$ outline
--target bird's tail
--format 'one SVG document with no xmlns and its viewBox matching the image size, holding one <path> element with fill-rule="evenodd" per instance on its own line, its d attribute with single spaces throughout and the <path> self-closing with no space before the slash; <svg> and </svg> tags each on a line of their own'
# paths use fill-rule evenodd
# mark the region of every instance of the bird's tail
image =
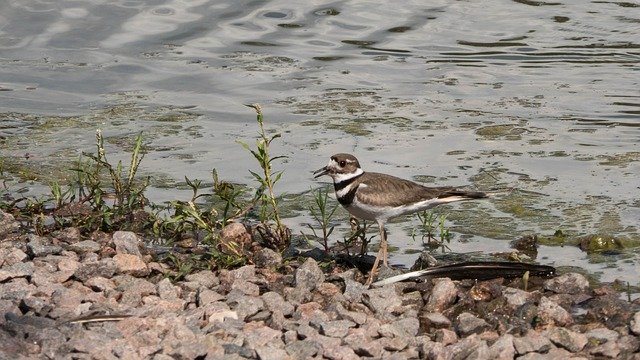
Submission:
<svg viewBox="0 0 640 360">
<path fill-rule="evenodd" d="M 488 197 L 493 198 L 491 197 L 505 196 L 509 195 L 518 189 L 514 187 L 511 188 L 499 189 L 491 191 L 485 192 L 486 197 Z"/>
<path fill-rule="evenodd" d="M 469 200 L 489 198 L 500 196 L 508 195 L 516 189 L 514 188 L 510 188 L 508 189 L 491 191 L 489 192 L 473 191 L 456 189 L 448 191 L 437 197 L 441 199 L 450 198 L 452 201 Z M 455 198 L 457 200 L 452 200 Z"/>
</svg>

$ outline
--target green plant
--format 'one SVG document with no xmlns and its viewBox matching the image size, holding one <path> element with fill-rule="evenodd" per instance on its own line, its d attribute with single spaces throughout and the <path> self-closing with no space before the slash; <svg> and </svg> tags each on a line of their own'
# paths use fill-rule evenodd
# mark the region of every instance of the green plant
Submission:
<svg viewBox="0 0 640 360">
<path fill-rule="evenodd" d="M 143 210 L 147 202 L 143 194 L 148 184 L 148 178 L 141 182 L 135 180 L 138 167 L 143 157 L 142 148 L 142 133 L 138 134 L 132 152 L 129 168 L 125 171 L 121 162 L 113 167 L 107 160 L 102 133 L 99 129 L 96 133 L 96 154 L 83 153 L 72 170 L 76 176 L 65 188 L 55 181 L 50 184 L 50 198 L 39 199 L 22 197 L 1 205 L 12 210 L 17 219 L 32 227 L 36 233 L 43 234 L 69 224 L 87 231 L 99 229 L 107 231 L 130 228 L 137 211 Z M 55 220 L 51 224 L 45 220 L 49 215 Z"/>
<path fill-rule="evenodd" d="M 142 182 L 136 181 L 136 174 L 140 163 L 144 156 L 142 149 L 142 132 L 137 135 L 131 155 L 129 167 L 126 171 L 120 160 L 115 167 L 107 160 L 102 131 L 96 130 L 96 154 L 82 153 L 84 158 L 80 158 L 75 167 L 71 169 L 76 175 L 75 179 L 65 192 L 57 182 L 50 185 L 51 191 L 56 207 L 53 217 L 68 217 L 64 209 L 78 208 L 80 203 L 90 208 L 79 212 L 70 211 L 75 214 L 71 217 L 76 225 L 80 225 L 88 230 L 95 229 L 101 229 L 107 231 L 121 229 L 130 227 L 138 210 L 143 210 L 147 202 L 144 193 L 149 183 L 149 177 L 145 178 Z"/>
<path fill-rule="evenodd" d="M 450 242 L 450 240 L 452 236 L 448 227 L 445 226 L 446 218 L 446 214 L 444 214 L 439 217 L 439 222 L 438 227 L 439 225 L 440 243 L 442 244 Z"/>
<path fill-rule="evenodd" d="M 177 200 L 173 200 L 165 207 L 160 207 L 161 211 L 168 212 L 171 214 L 165 217 L 157 216 L 153 228 L 156 236 L 170 240 L 177 240 L 186 233 L 190 233 L 197 238 L 200 231 L 204 233 L 203 241 L 208 241 L 212 240 L 216 230 L 221 227 L 218 220 L 218 212 L 213 208 L 207 210 L 197 204 L 197 200 L 202 197 L 209 196 L 208 194 L 198 194 L 202 184 L 201 180 L 191 180 L 185 176 L 185 184 L 190 187 L 192 191 L 191 199 L 187 201 Z"/>
<path fill-rule="evenodd" d="M 430 247 L 446 246 L 444 242 L 449 242 L 451 238 L 451 234 L 449 230 L 446 226 L 446 215 L 441 215 L 437 216 L 433 209 L 425 210 L 415 213 L 420 222 L 420 233 L 422 242 L 425 243 L 426 238 L 426 245 Z M 412 232 L 411 236 L 415 240 L 417 235 L 415 229 Z M 438 229 L 439 237 L 439 242 L 435 237 L 436 228 Z"/>
<path fill-rule="evenodd" d="M 357 218 L 350 216 L 350 233 L 341 241 L 337 241 L 338 247 L 341 247 L 348 256 L 355 255 L 356 253 L 352 253 L 352 250 L 357 248 L 357 255 L 363 255 L 367 253 L 367 248 L 371 241 L 376 235 L 369 237 L 366 236 L 367 231 L 370 226 L 370 224 L 365 221 L 360 222 Z"/>
<path fill-rule="evenodd" d="M 313 193 L 315 206 L 310 206 L 309 210 L 316 223 L 320 226 L 321 236 L 319 236 L 315 229 L 310 224 L 306 224 L 313 233 L 314 238 L 318 240 L 324 248 L 325 252 L 329 252 L 329 238 L 335 227 L 330 225 L 332 219 L 335 212 L 340 205 L 337 203 L 331 208 L 328 207 L 328 191 L 326 190 L 319 189 Z M 303 233 L 302 235 L 307 239 L 307 236 Z"/>
<path fill-rule="evenodd" d="M 268 137 L 264 128 L 263 115 L 261 108 L 259 104 L 246 105 L 252 108 L 256 111 L 259 128 L 259 137 L 256 141 L 256 147 L 254 151 L 247 143 L 237 141 L 240 145 L 251 153 L 257 161 L 262 170 L 261 175 L 255 172 L 250 170 L 250 172 L 258 182 L 259 186 L 255 194 L 254 201 L 260 202 L 259 216 L 260 220 L 263 225 L 260 229 L 264 239 L 268 241 L 266 244 L 281 250 L 289 246 L 290 238 L 290 230 L 283 224 L 279 211 L 278 199 L 274 189 L 276 184 L 281 178 L 283 171 L 274 171 L 272 165 L 274 160 L 285 158 L 285 156 L 278 156 L 272 157 L 269 152 L 269 146 L 273 141 L 281 136 L 279 133 Z M 275 224 L 275 230 L 267 223 L 272 220 Z"/>
<path fill-rule="evenodd" d="M 214 168 L 212 172 L 213 180 L 213 190 L 215 195 L 223 202 L 222 217 L 221 222 L 222 226 L 226 225 L 229 221 L 240 217 L 246 214 L 250 210 L 252 206 L 251 204 L 247 205 L 242 203 L 240 199 L 246 190 L 229 182 L 220 180 L 218 176 L 217 172 Z"/>
</svg>

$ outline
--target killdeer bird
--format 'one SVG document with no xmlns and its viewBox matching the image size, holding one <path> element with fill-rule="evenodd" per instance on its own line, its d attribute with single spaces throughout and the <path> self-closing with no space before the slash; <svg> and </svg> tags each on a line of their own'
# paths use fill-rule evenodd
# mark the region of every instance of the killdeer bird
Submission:
<svg viewBox="0 0 640 360">
<path fill-rule="evenodd" d="M 414 182 L 386 174 L 363 171 L 357 158 L 350 154 L 341 153 L 332 155 L 328 164 L 314 172 L 314 179 L 327 174 L 332 178 L 337 199 L 341 205 L 355 217 L 365 220 L 377 221 L 380 233 L 380 248 L 366 284 L 371 284 L 381 258 L 384 266 L 388 266 L 387 255 L 387 244 L 384 226 L 386 221 L 392 218 L 431 208 L 440 204 L 461 201 L 488 198 L 489 194 L 482 192 L 467 191 L 451 187 L 427 187 Z"/>
</svg>

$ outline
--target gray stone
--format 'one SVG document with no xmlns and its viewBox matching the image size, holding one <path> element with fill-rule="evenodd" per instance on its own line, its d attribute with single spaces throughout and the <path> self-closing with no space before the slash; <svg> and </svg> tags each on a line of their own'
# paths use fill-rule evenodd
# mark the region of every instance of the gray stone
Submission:
<svg viewBox="0 0 640 360">
<path fill-rule="evenodd" d="M 312 327 L 308 322 L 302 322 L 298 327 L 297 331 L 298 335 L 299 338 L 304 339 L 313 339 L 318 338 L 319 334 L 316 328 Z"/>
<path fill-rule="evenodd" d="M 319 330 L 320 334 L 331 337 L 342 338 L 346 336 L 351 328 L 355 327 L 357 325 L 353 322 L 348 320 L 334 320 L 332 321 L 323 321 L 319 323 Z"/>
<path fill-rule="evenodd" d="M 620 352 L 620 348 L 616 342 L 612 341 L 607 342 L 599 345 L 589 350 L 589 354 L 599 357 L 614 358 L 618 358 Z"/>
<path fill-rule="evenodd" d="M 54 237 L 59 240 L 68 244 L 71 244 L 79 242 L 81 238 L 81 234 L 80 230 L 76 227 L 67 227 L 53 233 Z"/>
<path fill-rule="evenodd" d="M 445 316 L 441 313 L 437 313 L 430 312 L 432 313 L 424 313 L 421 317 L 425 326 L 427 331 L 431 329 L 448 328 L 452 325 L 451 321 Z"/>
<path fill-rule="evenodd" d="M 640 336 L 640 311 L 639 311 L 634 314 L 632 319 L 630 321 L 629 327 L 631 332 L 636 335 Z"/>
<path fill-rule="evenodd" d="M 308 302 L 297 306 L 296 310 L 293 315 L 293 318 L 297 320 L 307 320 L 312 319 L 317 322 L 330 320 L 328 314 L 321 310 L 323 305 L 315 302 Z"/>
<path fill-rule="evenodd" d="M 283 349 L 285 344 L 282 339 L 282 332 L 277 330 L 272 329 L 266 326 L 262 326 L 254 329 L 244 330 L 246 346 L 247 345 L 252 348 L 256 349 L 259 347 L 266 347 Z"/>
<path fill-rule="evenodd" d="M 238 290 L 242 292 L 243 294 L 256 297 L 260 295 L 260 290 L 258 285 L 242 279 L 236 279 L 231 286 L 232 291 L 233 290 Z"/>
<path fill-rule="evenodd" d="M 347 360 L 351 359 L 356 360 L 361 358 L 350 348 L 345 346 L 338 346 L 336 347 L 328 347 L 323 349 L 323 356 L 331 360 Z"/>
<path fill-rule="evenodd" d="M 60 331 L 54 327 L 49 327 L 47 328 L 35 329 L 29 332 L 29 341 L 36 343 L 41 345 L 41 353 L 46 357 L 51 359 L 62 358 L 67 350 L 65 344 L 67 340 L 65 335 Z"/>
<path fill-rule="evenodd" d="M 435 333 L 435 341 L 439 343 L 441 343 L 446 346 L 447 345 L 454 343 L 458 341 L 458 337 L 456 333 L 454 331 L 446 329 L 438 329 Z"/>
<path fill-rule="evenodd" d="M 101 260 L 93 262 L 86 263 L 82 263 L 74 273 L 74 277 L 79 280 L 84 282 L 90 278 L 95 277 L 101 277 L 109 279 L 116 273 L 117 269 L 115 262 L 110 258 L 106 258 Z"/>
<path fill-rule="evenodd" d="M 49 244 L 49 239 L 32 234 L 28 236 L 29 241 L 27 244 L 27 249 L 29 254 L 35 257 L 43 257 L 49 255 L 57 255 L 62 253 L 63 249 L 61 246 Z"/>
<path fill-rule="evenodd" d="M 46 312 L 50 305 L 49 299 L 43 299 L 39 297 L 26 297 L 21 301 L 20 306 L 24 311 L 25 309 L 31 311 L 36 314 L 41 314 Z"/>
<path fill-rule="evenodd" d="M 437 279 L 433 288 L 430 295 L 426 305 L 425 306 L 426 311 L 431 312 L 441 312 L 452 304 L 456 300 L 457 296 L 457 290 L 455 285 L 451 279 L 447 278 L 443 278 L 441 279 Z"/>
<path fill-rule="evenodd" d="M 362 294 L 362 301 L 370 310 L 379 315 L 384 316 L 390 316 L 390 314 L 395 308 L 399 308 L 402 304 L 402 298 L 396 293 L 395 288 L 393 285 L 388 285 L 378 288 L 370 289 Z"/>
<path fill-rule="evenodd" d="M 453 359 L 489 359 L 489 349 L 485 341 L 480 339 L 477 335 L 474 334 L 448 346 L 446 346 L 445 351 L 449 353 L 446 357 Z"/>
<path fill-rule="evenodd" d="M 290 316 L 294 312 L 295 308 L 292 304 L 284 300 L 284 298 L 280 294 L 270 291 L 265 293 L 261 296 L 267 309 L 271 311 L 275 311 L 277 310 L 281 312 L 285 316 Z"/>
<path fill-rule="evenodd" d="M 491 327 L 485 320 L 478 317 L 472 314 L 467 312 L 462 312 L 456 319 L 456 328 L 458 332 L 461 337 L 465 337 L 472 334 L 478 334 L 482 332 L 491 328 Z"/>
<path fill-rule="evenodd" d="M 533 330 L 529 330 L 525 336 L 519 337 L 513 339 L 513 344 L 516 351 L 519 355 L 523 355 L 532 352 L 546 352 L 551 349 L 552 345 L 549 339 L 541 335 L 537 332 Z"/>
<path fill-rule="evenodd" d="M 233 354 L 237 354 L 243 358 L 254 359 L 256 356 L 255 350 L 242 346 L 230 343 L 226 343 L 228 344 L 223 344 L 223 347 L 226 355 Z M 193 358 L 188 358 L 191 359 Z"/>
<path fill-rule="evenodd" d="M 640 340 L 638 337 L 631 335 L 624 335 L 619 338 L 617 342 L 616 342 L 622 352 L 627 352 L 631 353 L 636 352 L 640 349 Z"/>
<path fill-rule="evenodd" d="M 560 348 L 555 348 L 555 347 L 544 353 L 540 353 L 530 352 L 523 356 L 516 358 L 519 360 L 565 360 L 569 359 L 576 360 L 581 360 L 585 358 L 574 358 L 570 352 L 564 349 Z"/>
<path fill-rule="evenodd" d="M 339 318 L 352 321 L 358 325 L 364 324 L 367 320 L 367 315 L 363 313 L 355 311 L 350 311 L 346 309 L 338 302 L 335 307 L 335 311 L 339 317 Z"/>
<path fill-rule="evenodd" d="M 406 317 L 387 324 L 383 324 L 378 330 L 379 334 L 384 337 L 390 337 L 411 338 L 415 337 L 418 333 L 420 325 L 418 319 L 413 317 Z"/>
<path fill-rule="evenodd" d="M 422 353 L 422 358 L 430 360 L 446 360 L 447 358 L 446 356 L 445 345 L 441 343 L 437 342 L 427 342 L 423 344 Z"/>
<path fill-rule="evenodd" d="M 164 300 L 175 300 L 181 298 L 182 292 L 180 288 L 172 284 L 168 278 L 164 278 L 164 279 L 158 282 L 156 286 L 157 286 L 157 292 L 160 298 Z"/>
<path fill-rule="evenodd" d="M 10 214 L 0 210 L 0 240 L 3 239 L 10 234 L 19 230 L 20 226 L 19 222 L 15 220 L 15 218 Z"/>
<path fill-rule="evenodd" d="M 292 288 L 288 287 L 284 289 L 284 293 L 287 300 L 294 305 L 298 305 L 310 302 L 313 298 L 313 294 L 312 294 L 311 290 L 307 289 L 303 287 L 298 287 Z"/>
<path fill-rule="evenodd" d="M 357 329 L 353 329 L 350 334 L 343 339 L 344 343 L 348 345 L 357 355 L 365 357 L 372 357 L 377 358 L 381 357 L 383 350 L 382 346 L 378 341 L 373 341 L 371 337 L 368 337 L 363 329 L 359 328 Z"/>
<path fill-rule="evenodd" d="M 538 306 L 538 315 L 543 324 L 553 324 L 561 326 L 571 325 L 573 322 L 573 318 L 569 312 L 556 303 L 546 297 L 542 297 Z"/>
<path fill-rule="evenodd" d="M 177 342 L 177 346 L 174 347 L 171 352 L 167 353 L 174 359 L 197 359 L 206 356 L 208 351 L 207 347 L 205 345 L 194 340 L 188 341 L 184 341 Z"/>
<path fill-rule="evenodd" d="M 530 301 L 532 297 L 531 293 L 520 289 L 509 287 L 504 287 L 502 290 L 502 294 L 508 304 L 514 308 L 521 306 Z"/>
<path fill-rule="evenodd" d="M 270 315 L 268 320 L 267 325 L 273 329 L 280 330 L 280 331 L 285 330 L 285 326 L 288 325 L 288 322 L 284 315 L 283 315 L 281 311 L 277 310 L 271 312 L 267 311 Z"/>
<path fill-rule="evenodd" d="M 368 288 L 367 286 L 350 278 L 344 277 L 345 288 L 343 294 L 347 302 L 354 303 L 359 303 L 362 299 L 363 294 Z"/>
<path fill-rule="evenodd" d="M 142 257 L 139 246 L 141 242 L 137 235 L 135 233 L 128 231 L 116 231 L 113 235 L 112 239 L 118 254 L 127 254 Z"/>
<path fill-rule="evenodd" d="M 256 266 L 260 268 L 273 268 L 278 266 L 282 264 L 282 255 L 275 251 L 271 249 L 267 248 L 263 248 L 255 253 L 253 259 Z"/>
<path fill-rule="evenodd" d="M 586 335 L 572 331 L 568 329 L 559 327 L 555 327 L 544 332 L 551 342 L 558 346 L 568 350 L 575 353 L 581 351 L 588 342 L 588 339 Z"/>
<path fill-rule="evenodd" d="M 260 360 L 281 360 L 287 358 L 288 355 L 286 351 L 283 349 L 265 346 L 261 346 L 254 349 L 257 355 Z"/>
<path fill-rule="evenodd" d="M 489 347 L 486 342 L 487 341 L 481 340 L 477 346 L 473 346 L 471 352 L 463 359 L 468 360 L 481 360 L 490 359 L 490 351 Z M 456 345 L 451 345 L 454 346 Z"/>
<path fill-rule="evenodd" d="M 120 304 L 127 304 L 131 306 L 136 306 L 141 300 L 143 296 L 152 295 L 157 295 L 157 289 L 156 285 L 144 279 L 134 277 L 130 275 L 119 275 L 112 278 L 117 290 L 122 292 L 122 296 L 120 300 Z"/>
<path fill-rule="evenodd" d="M 242 299 L 237 301 L 235 305 L 230 304 L 233 310 L 237 312 L 239 319 L 243 320 L 256 314 L 260 311 L 264 309 L 264 303 L 262 299 L 254 297 L 246 296 Z"/>
<path fill-rule="evenodd" d="M 308 340 L 298 340 L 286 345 L 285 349 L 288 354 L 292 359 L 297 360 L 307 360 L 312 358 L 318 354 L 318 353 L 322 353 L 322 347 L 315 341 L 310 339 Z"/>
<path fill-rule="evenodd" d="M 392 338 L 386 337 L 376 340 L 382 345 L 383 349 L 388 351 L 395 352 L 401 351 L 405 349 L 409 344 L 409 340 L 405 338 L 400 338 L 396 337 Z"/>
<path fill-rule="evenodd" d="M 33 262 L 20 262 L 9 265 L 10 266 L 5 266 L 0 269 L 0 282 L 3 282 L 9 279 L 25 277 L 31 276 L 34 272 L 35 268 Z"/>
<path fill-rule="evenodd" d="M 203 289 L 205 290 L 200 291 L 197 296 L 198 301 L 201 305 L 201 306 L 222 300 L 224 296 L 212 290 L 208 289 Z"/>
<path fill-rule="evenodd" d="M 92 240 L 86 240 L 78 242 L 77 242 L 67 246 L 67 250 L 73 251 L 80 254 L 90 252 L 97 252 L 101 250 L 101 245 L 98 243 Z"/>
<path fill-rule="evenodd" d="M 42 288 L 38 288 L 32 284 L 28 283 L 28 281 L 24 278 L 14 278 L 12 279 L 0 284 L 0 299 L 18 301 L 29 296 L 32 296 L 35 291 L 42 291 Z"/>
<path fill-rule="evenodd" d="M 315 289 L 324 282 L 325 276 L 315 260 L 311 258 L 309 258 L 296 270 L 294 278 L 296 288 L 301 288 L 310 291 Z"/>
<path fill-rule="evenodd" d="M 599 342 L 613 342 L 617 340 L 621 336 L 618 332 L 602 327 L 604 328 L 598 328 L 590 330 L 585 333 L 588 339 L 593 339 Z"/>
<path fill-rule="evenodd" d="M 505 360 L 512 360 L 515 356 L 514 337 L 510 334 L 504 334 L 493 343 L 489 348 L 488 359 Z"/>
<path fill-rule="evenodd" d="M 201 271 L 185 276 L 185 280 L 191 282 L 195 282 L 199 284 L 203 287 L 209 289 L 220 284 L 220 280 L 212 271 L 206 270 Z"/>
<path fill-rule="evenodd" d="M 11 248 L 7 249 L 0 249 L 0 267 L 22 262 L 27 259 L 28 255 L 20 249 L 16 248 Z"/>
<path fill-rule="evenodd" d="M 283 339 L 286 345 L 288 345 L 294 342 L 298 341 L 298 335 L 296 331 L 294 330 L 286 330 L 283 335 Z"/>
<path fill-rule="evenodd" d="M 556 293 L 567 294 L 578 294 L 585 293 L 589 288 L 589 284 L 587 279 L 583 275 L 576 273 L 567 273 L 561 275 L 557 277 L 546 280 L 543 284 L 543 289 L 552 291 Z"/>
</svg>

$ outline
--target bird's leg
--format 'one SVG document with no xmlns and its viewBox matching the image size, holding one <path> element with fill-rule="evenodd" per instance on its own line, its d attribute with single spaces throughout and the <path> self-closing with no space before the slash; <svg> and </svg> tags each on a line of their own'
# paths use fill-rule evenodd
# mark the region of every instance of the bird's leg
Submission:
<svg viewBox="0 0 640 360">
<path fill-rule="evenodd" d="M 388 249 L 387 238 L 387 233 L 384 227 L 385 226 L 381 226 L 381 246 L 383 250 L 383 263 L 384 267 L 388 267 Z"/>
<path fill-rule="evenodd" d="M 387 248 L 386 235 L 383 222 L 378 222 L 380 232 L 381 240 L 379 250 L 369 275 L 368 279 L 366 283 L 367 286 L 371 284 L 376 273 L 378 269 L 380 259 L 382 256 L 384 266 L 386 267 L 388 266 L 387 257 Z"/>
</svg>

